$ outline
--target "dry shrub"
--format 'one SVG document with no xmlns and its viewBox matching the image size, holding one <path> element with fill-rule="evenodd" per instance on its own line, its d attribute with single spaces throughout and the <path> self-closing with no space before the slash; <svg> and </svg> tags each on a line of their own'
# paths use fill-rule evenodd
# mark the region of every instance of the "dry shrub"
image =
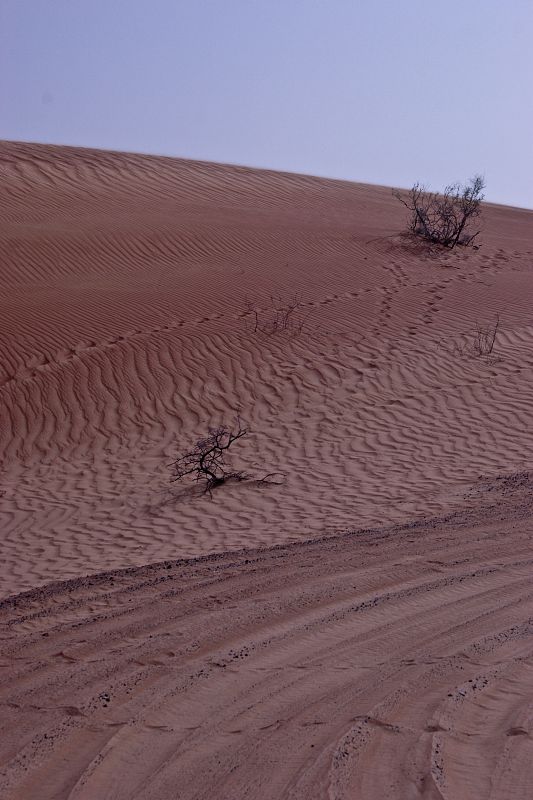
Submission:
<svg viewBox="0 0 533 800">
<path fill-rule="evenodd" d="M 227 451 L 237 441 L 249 433 L 248 428 L 244 427 L 238 416 L 235 425 L 231 428 L 225 425 L 208 428 L 207 436 L 198 439 L 193 448 L 179 456 L 168 466 L 175 471 L 171 481 L 180 481 L 190 476 L 197 482 L 204 485 L 204 492 L 212 496 L 212 490 L 230 479 L 238 481 L 248 480 L 250 476 L 243 471 L 230 470 L 226 462 Z M 270 473 L 255 482 L 259 483 L 279 483 L 279 481 L 270 481 L 274 477 L 283 473 Z"/>
<path fill-rule="evenodd" d="M 272 295 L 266 307 L 261 307 L 257 301 L 245 298 L 245 309 L 244 316 L 249 333 L 268 335 L 284 334 L 293 337 L 301 334 L 312 311 L 306 311 L 306 305 L 298 294 L 287 298 Z"/>
<path fill-rule="evenodd" d="M 494 350 L 500 325 L 500 319 L 499 314 L 496 314 L 494 322 L 483 324 L 476 322 L 474 329 L 469 331 L 461 336 L 460 340 L 451 340 L 447 338 L 441 340 L 440 345 L 454 356 L 463 357 L 478 357 L 490 360 L 494 360 Z"/>
<path fill-rule="evenodd" d="M 428 242 L 450 248 L 460 245 L 471 246 L 481 230 L 475 230 L 475 222 L 481 214 L 481 202 L 484 196 L 483 191 L 485 184 L 483 176 L 477 175 L 464 186 L 458 183 L 447 186 L 442 194 L 429 192 L 420 183 L 416 183 L 407 194 L 398 190 L 393 191 L 393 195 L 410 211 L 408 222 L 408 232 L 412 235 L 423 239 Z"/>
</svg>

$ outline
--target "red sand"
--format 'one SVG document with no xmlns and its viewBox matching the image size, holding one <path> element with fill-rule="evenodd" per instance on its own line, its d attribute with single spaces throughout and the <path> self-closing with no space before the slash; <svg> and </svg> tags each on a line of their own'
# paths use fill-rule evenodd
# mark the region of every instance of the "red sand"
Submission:
<svg viewBox="0 0 533 800">
<path fill-rule="evenodd" d="M 0 597 L 69 579 L 79 580 L 6 602 L 0 612 L 2 707 L 7 733 L 0 745 L 1 798 L 172 798 L 223 798 L 525 798 L 533 782 L 529 764 L 532 690 L 530 495 L 533 340 L 533 212 L 486 205 L 481 249 L 432 254 L 402 238 L 403 209 L 387 189 L 302 176 L 179 160 L 6 142 L 0 145 L 0 260 L 3 282 L 0 321 L 0 446 L 2 453 Z M 169 483 L 169 461 L 213 424 L 231 423 L 238 411 L 253 433 L 235 444 L 234 464 L 255 476 L 281 470 L 286 478 L 280 487 L 245 481 L 216 488 L 211 499 Z M 246 301 L 268 310 L 271 295 L 301 298 L 308 318 L 300 336 L 253 334 Z M 489 324 L 500 314 L 500 330 L 491 360 L 462 353 L 476 324 Z M 175 566 L 175 560 L 245 547 L 263 551 Z M 328 533 L 380 526 L 383 532 L 321 540 Z M 141 569 L 80 582 L 79 576 L 134 566 Z M 142 568 L 165 559 L 170 567 Z M 385 527 L 415 520 L 416 527 Z"/>
</svg>

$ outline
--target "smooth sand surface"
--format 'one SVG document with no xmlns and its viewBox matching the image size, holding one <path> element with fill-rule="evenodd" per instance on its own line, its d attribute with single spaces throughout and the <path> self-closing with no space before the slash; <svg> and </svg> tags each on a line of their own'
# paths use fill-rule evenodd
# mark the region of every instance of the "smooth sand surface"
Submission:
<svg viewBox="0 0 533 800">
<path fill-rule="evenodd" d="M 530 519 L 533 386 L 533 212 L 486 205 L 479 249 L 433 252 L 401 236 L 405 211 L 387 188 L 191 161 L 28 144 L 0 143 L 0 312 L 0 450 L 2 457 L 0 504 L 0 699 L 5 732 L 0 745 L 0 796 L 8 798 L 396 798 L 525 798 L 533 786 L 531 763 L 533 664 Z M 251 432 L 232 449 L 234 466 L 252 476 L 203 495 L 200 488 L 171 483 L 168 463 L 212 425 L 231 424 L 239 413 Z M 267 325 L 275 308 L 296 296 L 301 304 L 293 318 L 302 331 L 255 332 L 251 302 Z M 491 325 L 499 314 L 500 326 L 491 358 L 473 355 L 475 325 Z M 271 471 L 284 473 L 281 485 L 257 481 Z"/>
</svg>

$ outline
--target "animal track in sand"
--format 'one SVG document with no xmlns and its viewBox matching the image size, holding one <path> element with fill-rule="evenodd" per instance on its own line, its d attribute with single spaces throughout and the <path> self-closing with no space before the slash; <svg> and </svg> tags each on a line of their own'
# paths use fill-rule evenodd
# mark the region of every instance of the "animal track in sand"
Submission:
<svg viewBox="0 0 533 800">
<path fill-rule="evenodd" d="M 186 327 L 192 328 L 228 318 L 225 314 L 220 313 L 188 320 L 175 320 L 163 326 L 155 326 L 144 329 L 132 329 L 108 339 L 99 341 L 87 340 L 79 342 L 66 351 L 59 351 L 50 357 L 34 355 L 25 368 L 1 382 L 0 386 L 37 377 L 40 369 L 58 366 L 75 358 L 83 358 L 84 354 L 99 350 L 104 350 L 140 337 L 149 338 L 161 332 L 169 332 L 176 329 Z M 360 292 L 346 292 L 341 295 L 335 295 L 306 303 L 310 307 L 325 306 L 343 299 L 355 299 L 366 293 L 372 292 L 372 289 L 367 289 Z M 249 316 L 249 311 L 236 315 L 231 315 L 234 319 L 245 318 Z"/>
</svg>

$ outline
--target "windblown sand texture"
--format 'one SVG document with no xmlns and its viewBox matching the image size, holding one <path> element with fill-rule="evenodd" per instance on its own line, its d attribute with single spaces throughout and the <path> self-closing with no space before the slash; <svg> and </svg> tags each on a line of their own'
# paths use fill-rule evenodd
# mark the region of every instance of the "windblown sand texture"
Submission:
<svg viewBox="0 0 533 800">
<path fill-rule="evenodd" d="M 65 798 L 277 798 L 507 800 L 532 795 L 533 683 L 531 500 L 533 377 L 533 212 L 486 205 L 480 249 L 433 253 L 401 237 L 404 211 L 387 188 L 199 162 L 39 145 L 1 143 L 0 148 L 0 305 L 0 450 L 2 455 L 0 567 L 0 696 L 4 734 L 0 740 L 0 796 L 15 800 Z M 252 432 L 234 446 L 234 465 L 257 478 L 274 471 L 285 474 L 280 486 L 248 481 L 225 484 L 210 495 L 170 482 L 170 460 L 213 425 L 232 423 L 238 413 Z M 273 298 L 300 297 L 301 334 L 254 332 L 249 300 L 267 320 Z M 473 328 L 492 323 L 498 313 L 501 323 L 492 358 L 472 355 Z"/>
</svg>

